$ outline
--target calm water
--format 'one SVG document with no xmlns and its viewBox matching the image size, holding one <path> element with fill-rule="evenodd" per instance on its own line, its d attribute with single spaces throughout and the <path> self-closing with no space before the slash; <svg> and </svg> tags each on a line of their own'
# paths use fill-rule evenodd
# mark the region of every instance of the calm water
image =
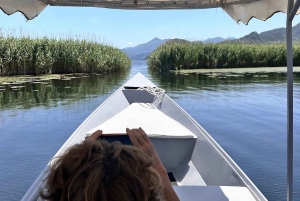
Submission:
<svg viewBox="0 0 300 201">
<path fill-rule="evenodd" d="M 252 180 L 269 200 L 285 200 L 286 188 L 286 75 L 282 73 L 268 73 L 246 74 L 242 77 L 228 76 L 221 75 L 216 77 L 201 74 L 179 75 L 166 73 L 162 74 L 148 71 L 145 61 L 134 61 L 130 71 L 111 75 L 102 75 L 66 80 L 55 80 L 34 84 L 21 84 L 22 88 L 14 91 L 7 86 L 0 87 L 0 200 L 7 201 L 20 200 L 30 186 L 43 169 L 47 163 L 82 121 L 107 98 L 123 83 L 138 72 L 142 73 L 160 87 L 164 88 L 171 97 L 205 128 Z M 300 73 L 295 73 L 294 115 L 295 173 L 294 180 L 295 190 L 294 195 L 296 200 L 300 200 L 300 87 Z"/>
</svg>

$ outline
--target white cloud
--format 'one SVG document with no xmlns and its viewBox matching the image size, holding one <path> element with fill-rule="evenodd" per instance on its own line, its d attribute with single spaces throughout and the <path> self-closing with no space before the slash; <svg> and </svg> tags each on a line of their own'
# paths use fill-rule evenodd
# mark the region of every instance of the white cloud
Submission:
<svg viewBox="0 0 300 201">
<path fill-rule="evenodd" d="M 133 43 L 132 42 L 128 42 L 127 45 L 132 45 Z"/>
</svg>

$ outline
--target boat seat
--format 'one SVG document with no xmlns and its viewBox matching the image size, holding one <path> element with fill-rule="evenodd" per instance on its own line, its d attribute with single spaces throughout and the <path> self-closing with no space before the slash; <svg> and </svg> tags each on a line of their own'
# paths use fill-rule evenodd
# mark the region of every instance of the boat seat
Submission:
<svg viewBox="0 0 300 201">
<path fill-rule="evenodd" d="M 174 189 L 176 193 L 181 201 L 256 201 L 256 200 L 248 189 L 248 188 L 244 187 L 230 186 L 173 186 Z"/>
<path fill-rule="evenodd" d="M 207 185 L 202 177 L 202 176 L 196 168 L 192 161 L 191 161 L 187 164 L 183 164 L 179 167 L 173 172 L 174 177 L 176 180 L 176 184 L 179 186 L 205 186 Z"/>
<path fill-rule="evenodd" d="M 122 91 L 124 95 L 129 103 L 130 104 L 137 102 L 142 103 L 153 103 L 155 96 L 151 94 L 147 91 L 143 90 L 135 90 L 139 88 L 140 87 L 126 87 L 126 85 Z"/>
<path fill-rule="evenodd" d="M 108 134 L 126 134 L 126 128 L 137 128 L 142 127 L 149 137 L 154 145 L 162 162 L 168 171 L 172 172 L 183 163 L 187 164 L 191 159 L 194 148 L 197 138 L 198 137 L 188 129 L 156 108 L 153 104 L 147 103 L 133 103 L 110 119 L 89 131 L 87 137 L 97 130 L 103 130 L 103 135 Z"/>
</svg>

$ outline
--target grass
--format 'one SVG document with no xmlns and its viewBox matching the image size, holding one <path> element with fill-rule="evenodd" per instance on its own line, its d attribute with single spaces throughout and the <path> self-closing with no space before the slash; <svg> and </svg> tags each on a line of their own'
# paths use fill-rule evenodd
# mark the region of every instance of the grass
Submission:
<svg viewBox="0 0 300 201">
<path fill-rule="evenodd" d="M 235 43 L 205 44 L 201 42 L 174 42 L 170 43 L 166 43 L 159 47 L 149 55 L 148 60 L 148 66 L 153 69 L 159 69 L 163 71 L 168 70 L 198 69 L 215 68 L 229 68 L 252 67 L 269 67 L 286 66 L 286 45 L 283 43 L 257 44 Z M 294 66 L 300 66 L 300 44 L 297 42 L 294 46 Z"/>
<path fill-rule="evenodd" d="M 44 37 L 45 38 L 36 38 L 34 39 L 28 36 L 16 37 L 10 35 L 5 37 L 0 35 L 0 76 L 25 75 L 56 74 L 79 73 L 98 73 L 125 70 L 124 69 L 130 68 L 131 62 L 127 55 L 120 50 L 111 46 L 101 44 L 97 42 L 84 40 L 85 39 L 56 39 Z"/>
</svg>

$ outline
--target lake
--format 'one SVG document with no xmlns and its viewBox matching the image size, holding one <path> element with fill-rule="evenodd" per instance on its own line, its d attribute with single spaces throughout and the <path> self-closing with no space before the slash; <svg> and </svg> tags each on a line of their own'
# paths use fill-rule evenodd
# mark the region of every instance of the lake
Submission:
<svg viewBox="0 0 300 201">
<path fill-rule="evenodd" d="M 142 73 L 158 86 L 165 89 L 167 94 L 192 116 L 223 148 L 250 178 L 266 197 L 270 200 L 278 201 L 286 199 L 286 120 L 287 113 L 286 98 L 286 74 L 278 72 L 274 73 L 253 73 L 221 75 L 202 74 L 198 73 L 187 74 L 159 73 L 148 70 L 146 61 L 133 61 L 131 71 L 102 75 L 84 76 L 61 80 L 43 80 L 34 83 L 30 82 L 11 85 L 0 85 L 0 201 L 15 201 L 20 200 L 51 158 L 80 124 L 106 99 L 127 80 L 138 72 Z M 300 194 L 300 73 L 294 73 L 294 194 L 295 200 L 299 200 Z"/>
</svg>

